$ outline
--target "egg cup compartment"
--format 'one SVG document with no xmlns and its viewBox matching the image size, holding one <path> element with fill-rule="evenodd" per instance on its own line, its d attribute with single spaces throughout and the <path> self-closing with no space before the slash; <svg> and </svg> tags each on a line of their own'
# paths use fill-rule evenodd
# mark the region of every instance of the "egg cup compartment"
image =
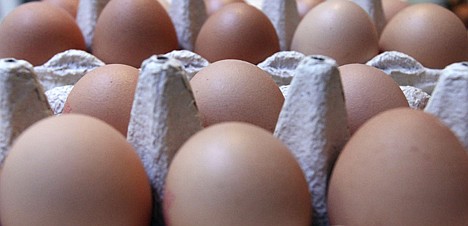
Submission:
<svg viewBox="0 0 468 226">
<path fill-rule="evenodd" d="M 274 134 L 292 150 L 305 174 L 313 198 L 314 216 L 314 223 L 321 225 L 328 225 L 326 202 L 327 183 L 333 164 L 350 135 L 347 127 L 343 93 L 336 62 L 331 58 L 317 55 L 309 56 L 293 51 L 288 51 L 284 50 L 274 54 L 257 65 L 271 75 L 285 96 L 285 102 Z M 199 55 L 188 50 L 176 50 L 163 55 L 155 55 L 144 61 L 141 69 L 130 120 L 127 139 L 138 152 L 153 186 L 155 206 L 153 221 L 155 225 L 163 225 L 160 221 L 164 182 L 170 162 L 181 145 L 192 135 L 202 129 L 189 81 L 199 71 L 209 65 L 208 61 Z M 76 50 L 69 50 L 53 56 L 46 64 L 34 67 L 25 61 L 10 59 L 0 59 L 0 107 L 1 111 L 0 126 L 0 163 L 4 160 L 13 141 L 22 131 L 35 122 L 54 114 L 58 115 L 62 113 L 65 101 L 74 84 L 89 71 L 106 64 L 88 52 Z M 468 151 L 468 88 L 468 63 L 463 62 L 451 64 L 444 69 L 434 69 L 426 68 L 409 56 L 399 52 L 384 52 L 370 60 L 365 64 L 378 68 L 390 76 L 399 84 L 412 108 L 426 111 L 440 118 L 458 137 Z M 84 34 L 89 47 L 97 16 L 108 1 L 81 1 L 77 19 Z M 193 33 L 201 25 L 199 21 L 187 22 L 191 12 L 200 9 L 200 4 L 192 4 L 198 1 L 182 1 L 172 0 L 183 5 L 170 15 L 182 15 L 177 19 L 184 21 L 180 27 Z M 284 1 L 274 1 L 276 5 L 268 15 L 284 15 L 296 6 L 287 5 Z M 178 39 L 185 49 L 190 49 L 194 36 L 190 35 Z M 286 40 L 292 34 L 285 31 L 291 28 L 283 27 L 282 40 Z M 365 1 L 373 4 L 379 1 Z M 303 134 L 313 135 L 308 137 Z"/>
</svg>

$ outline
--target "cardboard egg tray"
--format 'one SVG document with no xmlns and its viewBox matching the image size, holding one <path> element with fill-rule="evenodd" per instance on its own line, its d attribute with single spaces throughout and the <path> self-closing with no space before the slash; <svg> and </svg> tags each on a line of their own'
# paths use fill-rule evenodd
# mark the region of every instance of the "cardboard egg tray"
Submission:
<svg viewBox="0 0 468 226">
<path fill-rule="evenodd" d="M 313 199 L 314 225 L 328 225 L 326 206 L 326 187 L 331 167 L 350 136 L 346 124 L 346 114 L 337 65 L 334 60 L 325 56 L 307 56 L 298 52 L 288 51 L 284 49 L 259 63 L 259 67 L 270 74 L 285 96 L 285 102 L 274 135 L 284 142 L 294 154 L 305 173 Z M 141 68 L 130 120 L 127 139 L 140 155 L 153 187 L 158 193 L 155 197 L 156 206 L 160 205 L 163 192 L 163 183 L 171 160 L 181 145 L 192 135 L 201 129 L 197 111 L 188 81 L 199 71 L 210 63 L 204 58 L 192 52 L 194 40 L 203 20 L 189 21 L 189 14 L 204 9 L 203 0 L 172 0 L 174 7 L 170 7 L 169 11 L 178 33 L 180 45 L 185 49 L 151 57 L 144 61 Z M 34 67 L 26 61 L 11 59 L 0 59 L 0 164 L 4 160 L 14 139 L 31 124 L 45 117 L 61 114 L 66 99 L 74 84 L 89 71 L 106 64 L 86 51 L 69 50 L 56 55 L 43 65 Z M 443 69 L 426 68 L 409 56 L 399 52 L 383 52 L 366 63 L 380 69 L 390 76 L 400 85 L 412 108 L 426 111 L 440 118 L 458 137 L 468 151 L 468 62 L 455 63 Z M 295 1 L 271 0 L 263 7 L 261 1 L 248 1 L 266 13 L 272 21 L 282 42 L 289 39 L 291 29 L 283 26 L 291 18 L 279 15 L 293 15 L 292 10 L 296 10 Z M 77 20 L 89 47 L 91 43 L 94 26 L 99 13 L 109 0 L 80 1 Z M 377 25 L 382 11 L 380 1 L 357 1 L 370 15 Z M 154 225 L 163 224 L 157 220 L 160 208 L 155 208 Z M 315 117 L 325 117 L 320 122 L 307 120 Z M 155 166 L 153 161 L 145 163 L 144 159 L 159 159 Z M 315 137 L 303 138 L 300 134 L 315 134 Z M 168 98 L 164 101 L 154 101 L 163 96 Z M 169 143 L 165 137 L 172 137 Z"/>
</svg>

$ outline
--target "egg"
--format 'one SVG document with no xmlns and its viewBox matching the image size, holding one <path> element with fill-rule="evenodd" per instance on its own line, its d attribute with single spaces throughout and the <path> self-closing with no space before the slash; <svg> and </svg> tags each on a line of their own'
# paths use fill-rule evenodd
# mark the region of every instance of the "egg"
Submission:
<svg viewBox="0 0 468 226">
<path fill-rule="evenodd" d="M 468 29 L 468 2 L 466 2 L 461 4 L 460 4 L 454 7 L 453 8 L 452 10 L 454 13 L 456 15 L 461 19 L 467 29 Z"/>
<path fill-rule="evenodd" d="M 401 107 L 409 107 L 408 101 L 399 86 L 391 77 L 380 70 L 374 67 L 363 64 L 348 64 L 339 67 L 340 75 L 342 83 L 345 100 L 346 109 L 348 117 L 348 124 L 351 134 L 352 134 L 364 123 L 369 119 L 379 113 L 389 109 Z"/>
<path fill-rule="evenodd" d="M 65 103 L 63 113 L 77 113 L 84 114 L 98 118 L 109 124 L 119 131 L 119 132 L 126 137 L 130 118 L 130 114 L 132 106 L 139 75 L 139 70 L 133 67 L 121 64 L 110 64 L 96 68 L 89 72 L 77 82 L 69 94 Z"/>
<path fill-rule="evenodd" d="M 328 212 L 331 225 L 466 225 L 468 219 L 468 155 L 454 134 L 435 117 L 424 112 L 403 108 L 386 111 L 372 118 L 357 131 L 345 146 L 336 163 L 331 176 L 328 193 Z"/>
<path fill-rule="evenodd" d="M 0 180 L 0 212 L 3 225 L 118 225 L 149 225 L 151 220 L 152 206 L 151 190 L 146 173 L 138 156 L 132 147 L 120 133 L 102 121 L 88 116 L 71 114 L 46 118 L 31 126 L 18 137 L 4 163 Z"/>
<path fill-rule="evenodd" d="M 338 65 L 353 63 L 365 63 L 373 57 L 377 55 L 379 51 L 378 42 L 378 35 L 375 27 L 369 16 L 360 6 L 349 0 L 330 0 L 319 4 L 309 11 L 301 21 L 298 26 L 293 36 L 291 46 L 291 50 L 300 52 L 309 55 L 324 55 L 332 58 L 336 60 Z"/>
<path fill-rule="evenodd" d="M 298 12 L 301 18 L 305 16 L 311 9 L 320 3 L 321 3 L 325 0 L 296 0 Z"/>
<path fill-rule="evenodd" d="M 395 15 L 400 11 L 410 5 L 407 1 L 401 0 L 382 0 L 382 6 L 385 18 L 387 22 L 391 20 L 393 17 Z"/>
<path fill-rule="evenodd" d="M 379 44 L 382 51 L 397 51 L 402 52 L 414 58 L 426 67 L 440 69 L 445 67 L 450 64 L 463 61 L 468 59 L 468 38 L 466 29 L 462 21 L 453 13 L 444 7 L 431 3 L 421 3 L 412 5 L 404 9 L 394 16 L 385 27 L 381 35 Z"/>
<path fill-rule="evenodd" d="M 228 121 L 240 121 L 250 123 L 256 125 L 273 132 L 283 104 L 284 98 L 279 88 L 273 80 L 270 75 L 258 67 L 248 62 L 237 60 L 221 60 L 209 65 L 196 74 L 190 81 L 194 96 L 201 118 L 202 122 L 205 127 L 218 123 Z"/>
<path fill-rule="evenodd" d="M 67 11 L 71 15 L 75 18 L 77 14 L 78 4 L 79 4 L 79 0 L 43 0 L 41 1 L 46 2 L 52 4 L 61 8 Z"/>
<path fill-rule="evenodd" d="M 274 27 L 269 19 L 263 12 L 251 5 L 242 3 L 232 3 L 225 6 L 209 17 L 203 25 L 197 37 L 195 44 L 194 52 L 202 56 L 210 62 L 214 62 L 224 59 L 237 59 L 249 62 L 255 64 L 259 63 L 280 50 L 279 44 L 279 40 Z"/>
<path fill-rule="evenodd" d="M 172 162 L 169 169 L 164 192 L 163 205 L 165 220 L 168 225 L 300 225 L 307 226 L 311 224 L 311 209 L 310 196 L 304 175 L 296 160 L 287 148 L 269 132 L 256 126 L 244 123 L 234 122 L 216 124 L 199 132 L 193 136 L 179 149 Z"/>
<path fill-rule="evenodd" d="M 226 5 L 231 3 L 238 2 L 245 3 L 245 1 L 243 0 L 204 0 L 204 1 L 208 15 L 212 15 L 212 14 L 220 9 Z"/>
<path fill-rule="evenodd" d="M 164 54 L 178 48 L 178 43 L 175 28 L 168 14 L 158 1 L 152 0 L 112 0 L 105 6 L 97 21 L 92 46 L 92 53 L 107 64 L 126 64 L 134 67 L 139 68 L 144 60 L 155 54 Z"/>
<path fill-rule="evenodd" d="M 85 50 L 86 48 L 83 36 L 77 24 L 72 16 L 64 10 L 49 4 L 42 2 L 32 2 L 23 4 L 16 8 L 4 18 L 0 24 L 0 58 L 13 58 L 25 60 L 36 66 L 43 64 L 58 53 L 71 49 Z"/>
</svg>

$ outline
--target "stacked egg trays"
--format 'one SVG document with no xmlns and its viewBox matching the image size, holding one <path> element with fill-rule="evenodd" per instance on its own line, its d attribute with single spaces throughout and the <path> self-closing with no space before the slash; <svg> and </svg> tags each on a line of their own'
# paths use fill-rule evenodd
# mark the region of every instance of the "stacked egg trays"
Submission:
<svg viewBox="0 0 468 226">
<path fill-rule="evenodd" d="M 466 100 L 468 93 L 468 62 L 455 63 L 443 69 L 435 69 L 427 68 L 411 57 L 401 52 L 384 52 L 365 63 L 383 71 L 390 76 L 399 84 L 405 95 L 411 108 L 426 111 L 440 118 L 460 139 L 467 150 L 468 148 L 468 106 Z M 61 114 L 68 95 L 76 82 L 88 72 L 106 64 L 90 53 L 78 50 L 69 50 L 56 55 L 43 65 L 34 67 L 26 61 L 9 59 L 0 59 L 0 71 L 3 76 L 15 76 L 21 73 L 30 73 L 38 89 L 43 92 L 51 109 L 56 116 Z M 294 87 L 290 84 L 295 78 L 305 83 L 315 76 L 326 78 L 337 75 L 321 71 L 319 67 L 327 65 L 333 68 L 337 67 L 334 60 L 325 56 L 307 56 L 301 53 L 292 51 L 279 51 L 256 65 L 270 74 L 285 96 L 285 104 L 282 111 L 295 112 L 290 109 L 300 109 L 307 110 L 291 100 L 301 92 L 300 87 Z M 333 163 L 341 150 L 328 150 L 331 148 L 323 146 L 314 148 L 304 147 L 294 150 L 295 147 L 289 147 L 298 159 L 302 155 L 309 155 L 318 162 L 305 162 L 297 159 L 306 175 L 310 190 L 313 195 L 314 223 L 320 225 L 328 225 L 325 199 L 327 190 L 326 185 Z M 171 71 L 184 74 L 188 80 L 209 64 L 208 60 L 189 50 L 176 50 L 163 55 L 153 56 L 147 59 L 140 70 L 140 76 L 146 74 L 167 74 Z M 89 44 L 97 16 L 108 1 L 81 1 L 78 14 L 87 15 L 79 22 Z M 141 149 L 135 148 L 139 155 L 148 155 L 145 150 L 155 148 L 163 149 L 152 144 L 154 133 L 143 134 L 151 143 L 128 138 L 132 146 L 145 147 Z M 164 184 L 157 183 L 166 177 L 167 168 L 160 173 L 148 172 L 155 168 L 143 162 L 148 174 L 158 178 L 150 178 L 154 190 L 162 193 Z M 328 129 L 324 128 L 316 138 L 304 138 L 275 133 L 285 144 L 297 140 L 309 139 L 313 141 L 329 139 L 326 135 Z M 181 0 L 171 2 L 182 5 L 177 10 L 180 15 L 188 15 L 200 7 Z M 3 160 L 14 137 L 6 138 L 0 146 Z M 168 143 L 164 149 L 177 150 L 185 141 L 180 138 L 177 142 Z M 292 9 L 279 6 L 276 12 L 266 12 L 266 14 L 279 16 Z M 300 124 L 300 118 L 296 119 L 286 118 L 282 118 L 281 114 L 277 125 L 293 120 Z M 21 131 L 41 118 L 32 119 L 24 118 L 25 124 Z M 138 88 L 144 85 L 139 81 L 135 97 L 146 96 L 140 92 L 150 92 Z M 324 103 L 335 101 L 324 95 L 313 93 L 309 95 L 322 96 Z M 190 21 L 182 21 L 178 23 L 184 23 L 188 33 L 192 32 Z M 1 95 L 8 93 L 9 86 L 2 84 Z M 185 128 L 167 128 L 174 133 L 182 132 Z M 341 141 L 349 140 L 349 132 L 344 132 Z M 157 114 L 153 112 L 148 118 L 157 122 Z M 154 216 L 160 216 L 159 208 L 155 208 Z M 318 104 L 312 108 L 327 110 Z M 136 111 L 132 111 L 131 117 L 139 117 Z M 281 4 L 282 1 L 272 1 L 268 4 Z M 314 91 L 312 82 L 309 87 L 305 86 L 310 91 Z M 327 90 L 327 92 L 342 92 L 342 90 Z M 329 145 L 342 147 L 343 143 Z M 321 128 L 325 126 L 313 125 L 310 127 Z M 312 130 L 312 128 L 299 128 L 305 131 Z M 308 69 L 299 71 L 295 69 L 299 67 Z M 260 7 L 259 3 L 255 2 L 256 7 Z M 324 114 L 335 114 L 330 111 Z M 276 23 L 284 23 L 285 19 Z M 322 183 L 318 187 L 315 183 Z M 160 202 L 159 197 L 154 200 Z M 7 79 L 0 80 L 6 83 Z M 332 83 L 326 86 L 333 87 Z M 308 114 L 317 114 L 315 111 Z M 310 153 L 297 153 L 305 151 Z"/>
</svg>

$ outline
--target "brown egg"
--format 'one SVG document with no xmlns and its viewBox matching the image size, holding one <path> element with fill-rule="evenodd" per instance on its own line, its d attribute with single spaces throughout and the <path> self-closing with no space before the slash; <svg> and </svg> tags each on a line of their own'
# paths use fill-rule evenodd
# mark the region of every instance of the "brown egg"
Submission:
<svg viewBox="0 0 468 226">
<path fill-rule="evenodd" d="M 273 54 L 279 51 L 279 40 L 274 27 L 266 15 L 258 9 L 248 4 L 240 3 L 232 3 L 225 6 L 207 19 L 200 31 L 196 40 L 194 52 L 198 53 L 209 61 L 213 62 L 224 59 L 237 59 L 246 61 L 255 64 L 257 64 Z"/>
<path fill-rule="evenodd" d="M 460 4 L 456 6 L 453 8 L 453 12 L 461 19 L 467 29 L 468 27 L 468 2 L 467 2 Z"/>
<path fill-rule="evenodd" d="M 223 60 L 211 64 L 203 69 L 194 76 L 190 82 L 201 117 L 204 126 L 208 126 L 225 121 L 239 121 L 251 123 L 273 132 L 275 127 L 284 101 L 284 97 L 279 88 L 273 80 L 270 75 L 256 66 L 247 62 L 238 60 Z"/>
<path fill-rule="evenodd" d="M 387 22 L 391 20 L 390 19 L 400 11 L 410 5 L 407 1 L 401 0 L 382 0 L 382 7 L 384 12 L 385 18 Z"/>
<path fill-rule="evenodd" d="M 405 108 L 390 110 L 378 115 L 367 122 L 348 142 L 338 159 L 333 170 L 329 186 L 328 197 L 328 212 L 331 225 L 465 225 L 468 221 L 468 155 L 453 133 L 436 118 L 424 112 Z"/>
<path fill-rule="evenodd" d="M 305 16 L 311 9 L 320 3 L 321 3 L 325 0 L 296 0 L 297 4 L 297 8 L 300 16 L 301 18 Z"/>
<path fill-rule="evenodd" d="M 205 6 L 206 4 L 207 13 L 208 15 L 212 15 L 212 14 L 220 9 L 226 5 L 232 3 L 238 2 L 245 3 L 245 1 L 243 0 L 204 0 Z"/>
<path fill-rule="evenodd" d="M 459 18 L 453 13 L 447 9 L 436 4 L 428 3 L 421 3 L 412 5 L 402 10 L 387 24 L 382 33 L 380 40 L 380 47 L 382 51 L 397 51 L 402 52 L 414 58 L 426 67 L 433 68 L 443 68 L 452 63 L 463 61 L 467 59 L 468 47 L 468 38 L 466 28 Z"/>
<path fill-rule="evenodd" d="M 291 50 L 301 52 L 307 55 L 324 55 L 335 59 L 339 65 L 354 63 L 364 63 L 378 54 L 378 37 L 377 32 L 369 16 L 359 5 L 347 0 L 330 0 L 319 4 L 311 10 L 307 14 L 300 22 L 295 32 L 291 45 Z"/>
<path fill-rule="evenodd" d="M 389 109 L 401 107 L 409 107 L 408 101 L 399 86 L 391 77 L 380 70 L 374 67 L 363 64 L 349 64 L 347 65 L 339 66 L 345 99 L 346 108 L 348 116 L 348 126 L 352 135 L 364 122 L 379 113 Z"/>
<path fill-rule="evenodd" d="M 98 19 L 95 30 L 92 47 L 92 51 L 95 56 L 107 63 L 113 63 L 126 64 L 134 67 L 139 68 L 144 60 L 155 54 L 163 54 L 179 48 L 175 29 L 168 14 L 158 1 L 152 0 L 111 0 L 103 10 Z"/>
<path fill-rule="evenodd" d="M 44 63 L 58 53 L 71 49 L 85 50 L 86 48 L 83 36 L 73 17 L 69 15 L 66 11 L 46 3 L 40 2 L 31 2 L 19 6 L 6 16 L 0 24 L 0 58 L 8 58 L 10 57 L 25 60 L 36 66 Z"/>
<path fill-rule="evenodd" d="M 77 14 L 78 4 L 79 4 L 79 0 L 43 0 L 41 1 L 46 2 L 62 8 L 68 12 L 75 18 Z"/>
<path fill-rule="evenodd" d="M 139 70 L 130 66 L 119 64 L 110 64 L 98 68 L 91 71 L 81 78 L 75 85 L 71 91 L 65 103 L 64 109 L 63 113 L 79 113 L 89 115 L 101 119 L 112 126 L 125 136 L 127 135 L 128 124 L 130 119 L 130 114 L 133 103 L 134 96 L 139 74 Z"/>
<path fill-rule="evenodd" d="M 119 132 L 100 120 L 85 115 L 64 115 L 50 117 L 33 125 L 24 132 L 14 143 L 3 167 L 0 182 L 0 212 L 3 225 L 90 225 L 150 225 L 152 206 L 151 190 L 146 173 L 140 160 L 134 149 Z"/>
<path fill-rule="evenodd" d="M 229 122 L 220 124 L 204 129 L 189 139 L 179 150 L 170 166 L 165 186 L 163 207 L 166 223 L 170 225 L 299 225 L 307 226 L 311 224 L 311 206 L 307 183 L 299 165 L 291 153 L 280 141 L 267 131 L 252 125 L 236 122 Z"/>
</svg>

